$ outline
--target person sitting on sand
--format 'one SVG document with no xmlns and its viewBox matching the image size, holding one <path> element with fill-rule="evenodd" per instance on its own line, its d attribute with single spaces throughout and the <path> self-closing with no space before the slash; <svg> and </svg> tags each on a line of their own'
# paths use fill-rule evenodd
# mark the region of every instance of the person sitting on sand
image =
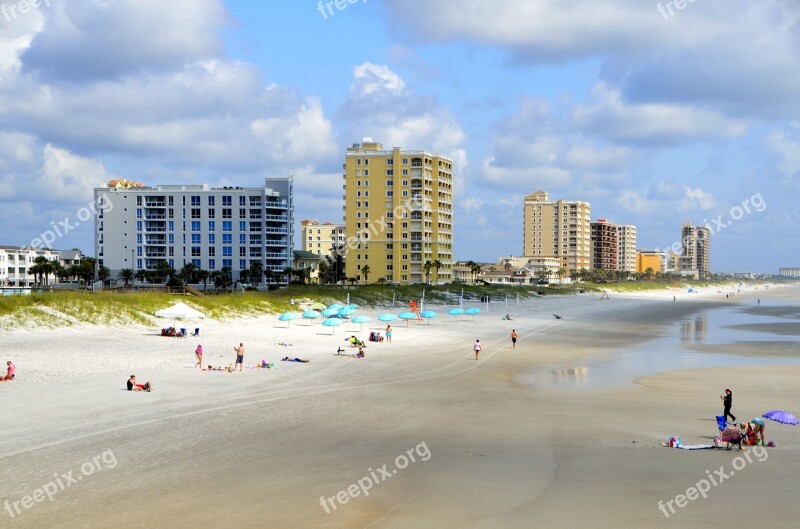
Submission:
<svg viewBox="0 0 800 529">
<path fill-rule="evenodd" d="M 135 375 L 131 375 L 127 383 L 127 387 L 128 391 L 143 391 L 152 392 L 152 385 L 150 381 L 148 381 L 144 384 L 137 384 Z"/>
<path fill-rule="evenodd" d="M 501 319 L 506 320 L 512 320 L 512 319 L 509 314 L 507 314 Z"/>
<path fill-rule="evenodd" d="M 343 348 L 339 347 L 338 346 L 336 354 L 339 355 L 340 355 L 346 351 Z"/>
<path fill-rule="evenodd" d="M 15 365 L 14 365 L 11 360 L 7 361 L 7 373 L 4 377 L 0 377 L 0 381 L 9 381 L 14 380 L 15 376 Z"/>
<path fill-rule="evenodd" d="M 553 314 L 554 318 L 557 319 L 563 319 L 563 317 L 561 315 L 557 314 Z"/>
<path fill-rule="evenodd" d="M 311 361 L 307 359 L 294 358 L 292 359 L 288 357 L 285 357 L 281 360 L 284 361 L 295 362 L 308 363 Z"/>
</svg>

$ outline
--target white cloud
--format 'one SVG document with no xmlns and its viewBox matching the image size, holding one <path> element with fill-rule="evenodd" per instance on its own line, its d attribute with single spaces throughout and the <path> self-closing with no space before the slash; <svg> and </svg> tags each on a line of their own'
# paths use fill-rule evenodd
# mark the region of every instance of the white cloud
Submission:
<svg viewBox="0 0 800 529">
<path fill-rule="evenodd" d="M 704 211 L 712 209 L 716 203 L 716 202 L 713 196 L 709 193 L 704 191 L 700 188 L 694 188 L 686 187 L 684 190 L 684 197 L 677 208 L 683 211 L 688 211 L 696 209 L 704 210 Z"/>
<path fill-rule="evenodd" d="M 585 131 L 615 141 L 667 145 L 677 144 L 700 140 L 739 136 L 747 130 L 744 122 L 730 119 L 715 111 L 677 104 L 651 103 L 630 104 L 624 101 L 619 90 L 604 83 L 598 83 L 593 90 L 594 101 L 592 105 L 578 104 L 573 111 L 573 120 L 576 126 Z"/>
<path fill-rule="evenodd" d="M 778 169 L 787 179 L 792 180 L 800 171 L 800 137 L 796 137 L 784 131 L 777 130 L 772 132 L 768 137 L 767 143 L 769 148 L 779 157 L 778 164 Z"/>
</svg>

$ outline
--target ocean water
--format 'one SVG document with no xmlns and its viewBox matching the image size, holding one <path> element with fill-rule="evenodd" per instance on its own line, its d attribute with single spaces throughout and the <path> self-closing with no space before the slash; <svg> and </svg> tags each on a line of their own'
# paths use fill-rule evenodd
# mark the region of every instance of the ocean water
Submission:
<svg viewBox="0 0 800 529">
<path fill-rule="evenodd" d="M 760 307 L 755 305 L 756 299 L 744 306 L 732 306 L 703 310 L 672 325 L 665 335 L 653 340 L 576 364 L 565 363 L 544 366 L 525 376 L 524 381 L 535 385 L 566 388 L 586 388 L 609 387 L 630 383 L 640 377 L 668 371 L 698 368 L 759 365 L 800 365 L 800 357 L 745 356 L 721 353 L 699 352 L 689 349 L 695 345 L 721 345 L 738 343 L 757 342 L 800 342 L 800 336 L 771 332 L 770 325 L 778 324 L 784 327 L 793 323 L 793 329 L 800 328 L 800 306 L 794 302 L 797 296 L 784 295 L 777 297 L 761 297 Z M 740 325 L 748 325 L 748 328 L 736 328 Z M 785 312 L 781 307 L 790 307 Z"/>
</svg>

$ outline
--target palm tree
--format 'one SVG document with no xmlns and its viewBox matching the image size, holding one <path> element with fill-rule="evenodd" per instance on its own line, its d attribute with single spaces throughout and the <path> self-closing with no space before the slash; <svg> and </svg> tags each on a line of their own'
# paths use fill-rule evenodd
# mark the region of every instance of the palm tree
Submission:
<svg viewBox="0 0 800 529">
<path fill-rule="evenodd" d="M 156 267 L 156 270 L 159 274 L 160 281 L 165 284 L 169 278 L 175 274 L 175 270 L 171 267 L 167 261 L 163 260 L 159 261 Z"/>
<path fill-rule="evenodd" d="M 275 277 L 274 271 L 270 268 L 268 268 L 264 270 L 264 274 L 266 282 L 267 287 L 269 288 L 269 285 L 274 281 Z"/>
<path fill-rule="evenodd" d="M 472 261 L 468 261 L 467 265 L 470 267 L 470 270 L 472 274 L 473 279 L 473 283 L 477 283 L 477 279 L 478 275 L 482 272 L 482 268 L 480 264 L 476 262 Z"/>
<path fill-rule="evenodd" d="M 431 264 L 432 267 L 436 270 L 436 274 L 435 283 L 439 284 L 438 283 L 438 278 L 439 270 L 443 265 L 442 261 L 438 259 L 435 259 Z"/>
<path fill-rule="evenodd" d="M 361 268 L 361 272 L 363 275 L 365 284 L 369 283 L 368 282 L 368 277 L 371 271 L 369 265 L 365 265 Z"/>
<path fill-rule="evenodd" d="M 430 283 L 430 276 L 431 272 L 432 262 L 431 260 L 426 260 L 423 266 L 423 268 L 425 275 L 426 279 L 426 283 Z"/>
<path fill-rule="evenodd" d="M 95 271 L 96 259 L 91 257 L 84 257 L 78 266 L 79 270 L 78 274 L 80 278 L 84 280 L 85 284 L 88 285 L 92 282 L 95 276 Z"/>
<path fill-rule="evenodd" d="M 140 269 L 135 272 L 135 276 L 136 280 L 142 283 L 148 278 L 148 273 L 145 269 Z"/>
<path fill-rule="evenodd" d="M 350 283 L 351 286 L 354 286 L 357 281 L 357 278 L 353 277 L 347 277 L 345 280 Z"/>
<path fill-rule="evenodd" d="M 178 274 L 178 277 L 185 283 L 194 283 L 196 271 L 198 270 L 197 266 L 192 263 L 186 263 L 182 268 Z"/>
<path fill-rule="evenodd" d="M 120 270 L 118 274 L 118 279 L 124 280 L 124 285 L 125 287 L 129 286 L 130 282 L 133 280 L 134 274 L 133 270 L 129 268 L 125 268 Z"/>
<path fill-rule="evenodd" d="M 243 283 L 247 283 L 250 281 L 248 281 L 250 277 L 250 271 L 248 270 L 241 270 L 240 273 L 239 277 L 239 281 Z"/>
<path fill-rule="evenodd" d="M 53 262 L 53 272 L 55 276 L 59 282 L 63 282 L 68 276 L 68 270 L 62 266 L 59 262 Z"/>
<path fill-rule="evenodd" d="M 198 282 L 202 282 L 204 286 L 204 291 L 208 290 L 207 289 L 207 284 L 211 274 L 209 271 L 200 269 L 196 272 L 196 276 L 198 280 Z"/>
<path fill-rule="evenodd" d="M 43 286 L 49 284 L 49 275 L 54 271 L 53 262 L 49 260 L 43 256 L 39 256 L 34 259 L 34 261 L 36 268 L 36 272 L 32 272 L 35 274 L 38 273 L 40 277 L 39 284 Z"/>
<path fill-rule="evenodd" d="M 264 274 L 263 265 L 261 261 L 253 261 L 250 265 L 250 272 L 249 276 L 256 286 L 261 283 L 261 279 Z"/>
<path fill-rule="evenodd" d="M 101 266 L 98 270 L 98 276 L 99 280 L 103 282 L 104 286 L 105 285 L 109 278 L 111 274 L 111 270 L 104 266 Z"/>
<path fill-rule="evenodd" d="M 647 267 L 644 272 L 646 279 L 650 280 L 652 278 L 654 270 L 652 267 Z"/>
<path fill-rule="evenodd" d="M 564 267 L 560 267 L 556 272 L 557 275 L 559 279 L 559 283 L 562 280 L 567 271 Z"/>
<path fill-rule="evenodd" d="M 214 282 L 215 288 L 222 290 L 227 290 L 232 284 L 231 271 L 232 273 L 231 267 L 223 267 L 218 271 L 212 274 Z"/>
</svg>

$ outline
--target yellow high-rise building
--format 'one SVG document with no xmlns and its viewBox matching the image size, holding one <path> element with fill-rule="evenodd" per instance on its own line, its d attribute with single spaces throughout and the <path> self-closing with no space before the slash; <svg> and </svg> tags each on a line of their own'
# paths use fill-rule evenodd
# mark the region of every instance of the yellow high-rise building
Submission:
<svg viewBox="0 0 800 529">
<path fill-rule="evenodd" d="M 344 201 L 346 245 L 346 275 L 361 282 L 376 282 L 383 278 L 387 283 L 410 284 L 431 281 L 440 283 L 452 281 L 453 247 L 453 161 L 445 156 L 424 151 L 405 151 L 396 146 L 391 150 L 384 150 L 382 144 L 365 137 L 363 142 L 347 149 L 344 165 Z M 430 263 L 426 274 L 426 261 Z"/>
<path fill-rule="evenodd" d="M 590 206 L 588 202 L 557 200 L 559 201 L 549 201 L 547 192 L 539 191 L 524 197 L 523 255 L 527 257 L 554 257 L 559 259 L 562 267 L 570 273 L 592 269 L 591 256 Z"/>
</svg>

